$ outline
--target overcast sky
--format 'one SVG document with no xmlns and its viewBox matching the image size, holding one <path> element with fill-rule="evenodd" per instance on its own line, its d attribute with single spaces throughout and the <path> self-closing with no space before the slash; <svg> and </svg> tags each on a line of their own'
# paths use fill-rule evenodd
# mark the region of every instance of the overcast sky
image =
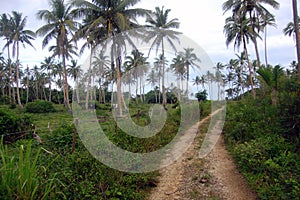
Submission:
<svg viewBox="0 0 300 200">
<path fill-rule="evenodd" d="M 227 48 L 225 44 L 225 37 L 223 31 L 224 22 L 226 17 L 223 15 L 222 6 L 225 0 L 144 0 L 140 0 L 139 7 L 145 8 L 153 10 L 157 6 L 164 6 L 171 9 L 170 15 L 170 19 L 174 18 L 178 18 L 180 22 L 180 27 L 179 31 L 194 41 L 206 51 L 214 63 L 220 62 L 227 63 L 230 58 L 235 58 L 235 53 L 232 45 Z M 291 0 L 278 0 L 281 9 L 277 10 L 270 9 L 268 10 L 276 15 L 277 28 L 271 27 L 268 30 L 269 36 L 267 40 L 268 44 L 268 55 L 269 63 L 273 65 L 280 64 L 284 66 L 288 65 L 292 60 L 295 60 L 295 45 L 294 38 L 283 35 L 282 30 L 288 22 L 292 21 Z M 44 22 L 37 20 L 35 13 L 39 10 L 44 9 L 48 9 L 48 0 L 1 0 L 0 13 L 10 13 L 13 9 L 23 13 L 23 16 L 27 16 L 27 28 L 36 31 Z M 28 46 L 25 50 L 20 51 L 20 59 L 24 66 L 28 64 L 30 67 L 34 64 L 39 64 L 45 57 L 50 55 L 46 48 L 42 50 L 41 45 L 41 37 L 32 42 L 37 50 L 35 50 Z M 264 62 L 264 50 L 263 43 L 260 41 L 259 46 L 262 62 Z M 252 46 L 249 46 L 251 59 L 255 59 L 255 54 Z M 3 45 L 3 41 L 1 41 L 1 48 Z"/>
</svg>

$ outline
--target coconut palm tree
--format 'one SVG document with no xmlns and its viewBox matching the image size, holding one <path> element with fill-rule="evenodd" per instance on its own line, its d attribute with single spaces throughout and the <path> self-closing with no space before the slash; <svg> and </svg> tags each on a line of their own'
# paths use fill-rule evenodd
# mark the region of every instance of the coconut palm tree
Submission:
<svg viewBox="0 0 300 200">
<path fill-rule="evenodd" d="M 68 66 L 67 70 L 68 74 L 72 77 L 75 83 L 75 87 L 74 91 L 76 92 L 76 98 L 78 103 L 80 103 L 79 91 L 78 84 L 78 76 L 79 78 L 82 73 L 82 70 L 80 65 L 78 65 L 78 61 L 72 59 L 70 64 Z"/>
<path fill-rule="evenodd" d="M 248 53 L 247 45 L 249 41 L 253 36 L 251 24 L 249 19 L 246 19 L 238 17 L 228 17 L 226 20 L 224 28 L 224 32 L 226 37 L 226 42 L 227 48 L 230 43 L 234 42 L 234 48 L 239 48 L 242 43 L 243 46 L 243 50 L 245 54 L 247 60 L 248 66 L 249 76 L 251 87 L 251 91 L 254 98 L 255 98 L 255 92 L 251 64 Z"/>
<path fill-rule="evenodd" d="M 144 66 L 146 66 L 148 64 L 146 60 L 148 59 L 142 55 L 144 54 L 142 53 L 137 50 L 133 50 L 130 56 L 126 56 L 126 58 L 125 65 L 130 66 L 130 67 L 133 71 L 133 75 L 135 79 L 136 83 L 136 104 L 138 104 L 138 94 L 137 96 L 138 91 L 138 87 L 139 85 L 140 83 L 140 95 L 141 97 L 142 95 L 141 91 L 142 85 L 142 77 L 144 73 Z M 142 102 L 143 101 L 142 97 L 141 98 Z M 140 81 L 137 80 L 140 78 Z M 139 83 L 138 85 L 138 81 Z"/>
<path fill-rule="evenodd" d="M 197 93 L 199 91 L 198 87 L 201 83 L 200 84 L 201 80 L 200 76 L 197 75 L 195 78 L 194 80 L 193 78 L 193 85 L 196 85 L 197 89 Z"/>
<path fill-rule="evenodd" d="M 40 28 L 35 32 L 39 35 L 44 37 L 42 44 L 43 48 L 49 44 L 50 40 L 55 39 L 56 41 L 56 53 L 55 53 L 58 57 L 62 59 L 63 72 L 64 84 L 64 103 L 70 113 L 71 109 L 69 102 L 68 79 L 66 65 L 66 61 L 68 54 L 70 43 L 68 36 L 78 29 L 79 23 L 74 20 L 74 16 L 72 13 L 72 6 L 65 4 L 63 0 L 49 0 L 50 10 L 38 10 L 37 15 L 38 19 L 43 20 L 47 23 Z"/>
<path fill-rule="evenodd" d="M 157 74 L 153 68 L 150 73 L 148 75 L 146 81 L 150 83 L 153 88 L 154 89 L 155 85 L 158 81 L 158 77 Z M 158 102 L 158 98 L 157 97 L 158 95 L 155 90 L 154 91 L 155 95 L 156 103 Z"/>
<path fill-rule="evenodd" d="M 188 97 L 188 91 L 189 73 L 190 73 L 189 70 L 190 67 L 195 68 L 195 67 L 199 68 L 201 67 L 197 64 L 202 61 L 200 61 L 200 60 L 194 52 L 193 54 L 194 49 L 192 48 L 184 48 L 184 52 L 179 52 L 180 56 L 181 55 L 183 62 L 184 67 L 185 65 L 186 71 L 186 80 L 187 78 L 186 87 L 186 94 Z"/>
<path fill-rule="evenodd" d="M 7 41 L 6 42 L 3 49 L 7 48 L 7 55 L 8 57 L 7 62 L 9 66 L 8 67 L 9 71 L 8 76 L 8 94 L 10 102 L 10 103 L 14 103 L 16 102 L 12 102 L 11 89 L 11 79 L 10 77 L 12 76 L 11 59 L 10 46 L 12 42 L 11 36 L 13 30 L 12 29 L 11 16 L 4 13 L 0 17 L 0 37 L 5 37 L 3 38 Z"/>
<path fill-rule="evenodd" d="M 172 62 L 170 66 L 173 71 L 177 76 L 177 80 L 178 94 L 178 100 L 181 101 L 181 91 L 183 91 L 183 79 L 186 75 L 186 70 L 182 56 L 179 54 L 174 58 L 173 57 Z"/>
<path fill-rule="evenodd" d="M 218 62 L 214 68 L 216 69 L 215 74 L 215 81 L 217 82 L 218 92 L 218 100 L 220 100 L 221 92 L 222 92 L 221 89 L 221 85 L 223 82 L 224 74 L 223 76 L 222 71 L 225 67 L 225 65 L 220 62 Z"/>
<path fill-rule="evenodd" d="M 266 14 L 266 16 L 264 17 L 266 17 L 263 23 L 265 35 L 264 33 L 264 42 L 265 58 L 265 62 L 266 66 L 268 66 L 268 62 L 267 49 L 267 28 L 268 24 L 270 26 L 276 27 L 275 16 L 271 14 Z"/>
<path fill-rule="evenodd" d="M 212 73 L 208 70 L 206 73 L 205 78 L 207 80 L 209 91 L 210 98 L 211 100 L 213 96 L 212 95 L 212 84 L 214 80 L 214 74 Z"/>
<path fill-rule="evenodd" d="M 93 66 L 93 70 L 95 73 L 99 78 L 98 83 L 99 81 L 99 100 L 101 96 L 103 100 L 103 102 L 105 102 L 105 92 L 103 87 L 102 87 L 105 82 L 107 81 L 106 78 L 106 74 L 109 70 L 110 65 L 110 61 L 108 56 L 103 53 L 106 53 L 102 50 L 99 50 L 101 51 L 96 52 L 93 60 L 94 60 L 92 64 Z"/>
<path fill-rule="evenodd" d="M 224 12 L 230 11 L 231 9 L 233 14 L 232 17 L 242 18 L 243 20 L 248 19 L 249 19 L 250 25 L 252 29 L 253 34 L 251 38 L 254 44 L 256 55 L 258 63 L 258 66 L 260 66 L 260 59 L 259 55 L 257 42 L 257 38 L 259 38 L 259 33 L 263 30 L 264 26 L 261 25 L 266 25 L 265 20 L 266 22 L 267 16 L 268 15 L 272 15 L 264 5 L 270 6 L 271 7 L 275 9 L 279 9 L 279 3 L 275 0 L 227 0 L 227 1 L 223 3 L 222 8 Z"/>
<path fill-rule="evenodd" d="M 49 83 L 49 102 L 51 102 L 51 91 L 52 93 L 51 83 L 52 77 L 51 79 L 52 73 L 51 75 L 54 64 L 54 60 L 53 57 L 49 56 L 50 57 L 45 57 L 44 61 L 40 64 L 42 65 L 40 66 L 42 71 L 46 70 L 47 72 Z"/>
<path fill-rule="evenodd" d="M 29 84 L 30 74 L 30 70 L 27 64 L 27 67 L 24 72 L 26 75 L 24 78 L 24 82 L 26 85 L 26 105 L 28 103 L 29 97 Z"/>
<path fill-rule="evenodd" d="M 292 0 L 293 10 L 293 16 L 295 29 L 296 45 L 296 49 L 298 64 L 298 80 L 300 83 L 300 38 L 299 21 L 300 23 L 298 16 L 299 16 L 298 13 L 297 0 Z"/>
<path fill-rule="evenodd" d="M 158 78 L 158 89 L 160 94 L 161 90 L 161 85 L 162 71 L 162 67 L 163 61 L 166 65 L 166 61 L 167 62 L 165 57 L 161 54 L 159 56 L 154 59 L 154 69 L 156 70 Z M 158 102 L 161 102 L 161 95 L 159 95 L 158 98 L 159 99 Z"/>
<path fill-rule="evenodd" d="M 25 44 L 27 44 L 34 48 L 31 42 L 31 40 L 35 40 L 35 33 L 32 31 L 27 29 L 27 31 L 25 28 L 27 20 L 27 17 L 22 18 L 22 13 L 19 13 L 15 11 L 12 11 L 11 23 L 12 33 L 11 38 L 12 42 L 13 54 L 16 58 L 16 83 L 17 101 L 18 105 L 22 108 L 23 107 L 21 102 L 19 90 L 19 64 L 20 66 L 19 56 L 20 44 L 21 42 L 25 48 Z"/>
<path fill-rule="evenodd" d="M 126 45 L 125 41 L 127 41 L 132 45 L 134 44 L 130 39 L 129 35 L 125 35 L 124 31 L 131 30 L 129 29 L 140 27 L 137 23 L 137 17 L 146 15 L 146 10 L 139 8 L 131 8 L 139 2 L 139 0 L 128 0 L 124 1 L 116 0 L 95 0 L 91 2 L 83 0 L 73 0 L 72 4 L 78 7 L 75 12 L 77 16 L 82 16 L 87 23 L 86 23 L 88 34 L 92 33 L 97 40 L 105 42 L 106 47 L 111 40 L 112 44 L 110 47 L 111 52 L 111 59 L 112 72 L 116 67 L 117 77 L 117 93 L 118 109 L 119 115 L 122 115 L 122 105 L 124 104 L 122 95 L 121 84 L 121 62 L 122 64 L 120 53 L 125 49 Z M 122 36 L 122 39 L 118 38 Z"/>
<path fill-rule="evenodd" d="M 179 28 L 179 23 L 177 18 L 172 19 L 170 20 L 168 19 L 169 15 L 170 9 L 168 9 L 164 10 L 164 7 L 160 8 L 156 7 L 154 12 L 148 15 L 146 22 L 149 24 L 146 26 L 151 28 L 148 30 L 144 40 L 149 41 L 153 40 L 153 41 L 150 47 L 149 54 L 150 52 L 155 45 L 156 49 L 156 53 L 158 50 L 161 46 L 162 56 L 163 59 L 165 56 L 165 46 L 164 42 L 167 41 L 173 49 L 175 52 L 176 50 L 175 46 L 173 42 L 175 39 L 178 43 L 180 41 L 179 40 L 177 36 L 181 33 L 173 30 L 174 29 Z M 162 104 L 166 111 L 166 90 L 164 81 L 165 71 L 165 60 L 163 60 L 162 65 L 162 86 L 163 100 Z"/>
</svg>

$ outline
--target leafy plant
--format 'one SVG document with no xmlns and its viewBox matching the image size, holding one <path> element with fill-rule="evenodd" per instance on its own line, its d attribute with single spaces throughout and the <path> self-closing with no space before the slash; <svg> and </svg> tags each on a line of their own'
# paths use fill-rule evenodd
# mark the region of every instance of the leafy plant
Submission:
<svg viewBox="0 0 300 200">
<path fill-rule="evenodd" d="M 27 114 L 16 114 L 12 111 L 7 109 L 1 108 L 0 111 L 0 136 L 3 135 L 4 137 L 4 142 L 10 142 L 14 141 L 19 138 L 23 135 L 29 130 L 31 129 L 31 117 Z"/>
<path fill-rule="evenodd" d="M 37 100 L 38 101 L 31 102 L 26 105 L 25 110 L 26 112 L 31 113 L 45 113 L 54 112 L 56 111 L 53 105 L 53 103 L 47 101 Z"/>
<path fill-rule="evenodd" d="M 50 179 L 46 182 L 42 183 L 39 178 L 37 161 L 41 150 L 39 147 L 35 155 L 32 155 L 32 143 L 28 142 L 27 146 L 25 148 L 22 144 L 19 149 L 19 157 L 10 154 L 8 147 L 3 145 L 1 140 L 0 149 L 1 163 L 0 174 L 1 178 L 0 197 L 3 199 L 46 199 L 50 192 L 54 189 L 55 185 L 54 179 Z"/>
</svg>

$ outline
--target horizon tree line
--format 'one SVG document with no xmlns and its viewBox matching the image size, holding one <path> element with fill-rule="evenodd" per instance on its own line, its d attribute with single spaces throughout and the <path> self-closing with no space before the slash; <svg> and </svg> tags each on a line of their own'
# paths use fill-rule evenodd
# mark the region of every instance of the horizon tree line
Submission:
<svg viewBox="0 0 300 200">
<path fill-rule="evenodd" d="M 101 45 L 111 51 L 110 61 L 105 58 L 104 65 L 99 57 L 98 64 L 90 62 L 90 70 L 87 76 L 88 84 L 83 90 L 87 91 L 85 102 L 90 101 L 93 95 L 89 94 L 91 81 L 99 83 L 100 91 L 105 92 L 103 85 L 111 82 L 117 84 L 118 104 L 123 105 L 121 78 L 123 73 L 135 65 L 129 61 L 134 58 L 129 55 L 123 60 L 118 56 L 126 47 L 126 43 L 115 40 L 109 47 L 106 43 L 109 37 L 114 40 L 116 35 L 126 31 L 146 26 L 148 30 L 144 35 L 144 39 L 153 41 L 149 53 L 153 50 L 161 50 L 155 69 L 147 70 L 152 73 L 152 81 L 150 75 L 144 78 L 145 72 L 140 72 L 139 80 L 141 89 L 143 80 L 148 80 L 154 88 L 157 84 L 162 93 L 162 105 L 166 107 L 166 88 L 165 83 L 166 61 L 164 49 L 167 42 L 176 51 L 174 43 L 179 41 L 178 36 L 182 33 L 175 31 L 179 26 L 178 18 L 169 19 L 170 9 L 156 7 L 154 11 L 134 7 L 140 0 L 123 1 L 119 0 L 95 0 L 91 2 L 82 0 L 74 0 L 66 4 L 64 0 L 49 0 L 49 10 L 41 10 L 37 12 L 37 18 L 44 21 L 44 25 L 34 32 L 26 29 L 27 17 L 23 17 L 21 13 L 14 11 L 10 14 L 2 14 L 0 20 L 0 35 L 6 42 L 3 48 L 7 50 L 7 58 L 1 57 L 1 68 L 5 70 L 0 75 L 3 80 L 2 94 L 7 93 L 11 103 L 16 103 L 22 108 L 19 88 L 21 84 L 27 88 L 30 82 L 29 69 L 21 70 L 20 52 L 20 43 L 24 46 L 28 45 L 34 48 L 31 42 L 38 36 L 43 36 L 42 47 L 48 46 L 50 41 L 55 41 L 55 45 L 47 47 L 53 55 L 44 60 L 41 66 L 45 83 L 36 84 L 35 98 L 41 95 L 52 101 L 52 76 L 57 77 L 60 83 L 55 83 L 63 92 L 65 105 L 71 113 L 69 94 L 69 84 L 68 78 L 72 78 L 78 87 L 78 79 L 82 73 L 74 58 L 84 51 L 86 47 L 90 49 L 91 57 L 98 59 L 95 50 L 97 46 Z M 257 44 L 257 40 L 262 38 L 261 33 L 266 32 L 266 27 L 276 25 L 275 16 L 265 8 L 264 4 L 270 6 L 275 9 L 279 9 L 279 3 L 274 0 L 263 2 L 256 0 L 226 0 L 223 5 L 223 12 L 231 11 L 232 15 L 225 20 L 224 32 L 226 37 L 226 46 L 234 42 L 234 48 L 238 49 L 242 46 L 243 51 L 248 72 L 247 78 L 243 77 L 244 81 L 249 82 L 253 96 L 255 97 L 255 88 L 254 77 L 256 70 L 262 66 Z M 190 73 L 190 67 L 200 67 L 196 62 L 201 62 L 194 53 L 192 49 L 187 48 L 173 59 L 170 68 L 178 75 L 179 89 L 183 89 L 182 83 L 183 79 L 187 80 L 185 90 L 188 96 L 188 85 Z M 295 17 L 293 22 L 289 23 L 284 30 L 284 34 L 295 36 L 297 49 L 299 49 L 299 17 Z M 251 63 L 247 46 L 251 41 L 254 45 L 256 56 L 256 62 Z M 78 53 L 76 42 L 80 40 L 86 41 Z M 137 17 L 144 17 L 146 24 L 141 25 L 136 22 Z M 52 72 L 57 65 L 61 66 L 62 71 L 60 74 Z M 48 86 L 49 95 L 45 95 L 45 89 L 39 88 L 38 85 Z M 265 45 L 265 54 L 266 66 L 268 66 L 267 57 L 267 45 Z M 200 81 L 200 76 L 204 81 L 204 76 L 198 75 L 194 85 Z M 159 73 L 158 80 L 154 80 L 154 73 Z M 297 6 L 297 2 L 292 0 L 293 8 Z M 293 14 L 298 16 L 297 9 L 293 9 Z M 124 37 L 130 45 L 130 37 Z M 23 72 L 26 80 L 20 80 Z M 98 74 L 99 80 L 95 80 L 94 74 Z M 80 102 L 79 95 L 75 98 Z M 138 78 L 136 72 L 135 82 Z M 53 64 L 56 57 L 57 63 Z M 27 94 L 26 103 L 29 99 Z M 265 33 L 265 43 L 267 38 Z M 35 71 L 37 77 L 37 67 Z M 231 71 L 231 75 L 235 72 Z M 300 75 L 299 65 L 298 70 Z"/>
</svg>

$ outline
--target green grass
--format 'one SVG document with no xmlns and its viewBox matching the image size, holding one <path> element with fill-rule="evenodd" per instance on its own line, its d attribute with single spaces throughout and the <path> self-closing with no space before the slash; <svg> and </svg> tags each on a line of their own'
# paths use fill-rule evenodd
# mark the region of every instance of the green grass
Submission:
<svg viewBox="0 0 300 200">
<path fill-rule="evenodd" d="M 13 144 L 4 146 L 8 153 L 5 157 L 6 161 L 10 159 L 17 163 L 11 165 L 11 171 L 21 170 L 17 173 L 23 173 L 26 169 L 14 167 L 19 165 L 25 161 L 25 168 L 29 168 L 29 172 L 25 175 L 31 177 L 31 182 L 28 186 L 31 193 L 27 194 L 20 193 L 19 195 L 24 197 L 29 195 L 40 198 L 41 190 L 45 194 L 43 198 L 48 199 L 144 199 L 148 194 L 151 188 L 152 183 L 157 181 L 158 172 L 136 174 L 121 172 L 110 168 L 104 165 L 94 158 L 87 150 L 78 136 L 76 141 L 75 152 L 71 155 L 72 142 L 74 130 L 74 120 L 72 115 L 67 113 L 63 105 L 55 105 L 56 112 L 50 113 L 34 114 L 30 114 L 32 122 L 36 128 L 36 132 L 42 138 L 43 143 L 39 144 L 35 141 L 30 142 L 31 136 L 28 139 L 20 140 Z M 153 137 L 146 139 L 141 139 L 130 136 L 115 127 L 115 123 L 111 114 L 110 105 L 97 105 L 96 113 L 102 127 L 109 138 L 121 148 L 134 152 L 149 152 L 160 148 L 170 142 L 176 134 L 178 126 L 180 123 L 180 109 L 171 109 L 169 104 L 167 121 L 162 130 Z M 151 122 L 148 114 L 150 105 L 144 104 L 137 107 L 133 106 L 130 109 L 130 113 L 134 121 L 137 123 L 137 112 L 139 108 L 141 113 L 138 125 L 145 126 Z M 19 187 L 12 182 L 17 180 L 20 174 L 13 176 L 9 185 Z M 12 109 L 16 114 L 24 112 L 18 109 Z M 204 105 L 204 112 L 208 113 L 209 106 Z M 10 176 L 9 173 L 0 173 L 4 176 Z M 188 109 L 193 109 L 193 106 L 199 106 L 195 104 Z M 3 164 L 1 164 L 1 169 L 4 169 Z M 187 124 L 186 128 L 193 124 Z M 49 123 L 52 131 L 48 127 Z M 20 182 L 20 186 L 25 184 Z M 28 179 L 22 179 L 23 182 Z M 190 118 L 195 117 L 191 115 Z"/>
<path fill-rule="evenodd" d="M 38 171 L 40 167 L 37 162 L 40 154 L 41 149 L 39 147 L 36 151 L 32 151 L 32 143 L 33 142 L 29 141 L 26 146 L 20 144 L 19 150 L 19 154 L 14 155 L 8 151 L 8 145 L 4 146 L 1 140 L 0 149 L 0 154 L 1 160 L 0 171 L 1 181 L 0 194 L 0 198 L 5 199 L 45 199 L 55 186 L 53 178 L 43 181 L 45 182 L 40 181 Z"/>
</svg>

